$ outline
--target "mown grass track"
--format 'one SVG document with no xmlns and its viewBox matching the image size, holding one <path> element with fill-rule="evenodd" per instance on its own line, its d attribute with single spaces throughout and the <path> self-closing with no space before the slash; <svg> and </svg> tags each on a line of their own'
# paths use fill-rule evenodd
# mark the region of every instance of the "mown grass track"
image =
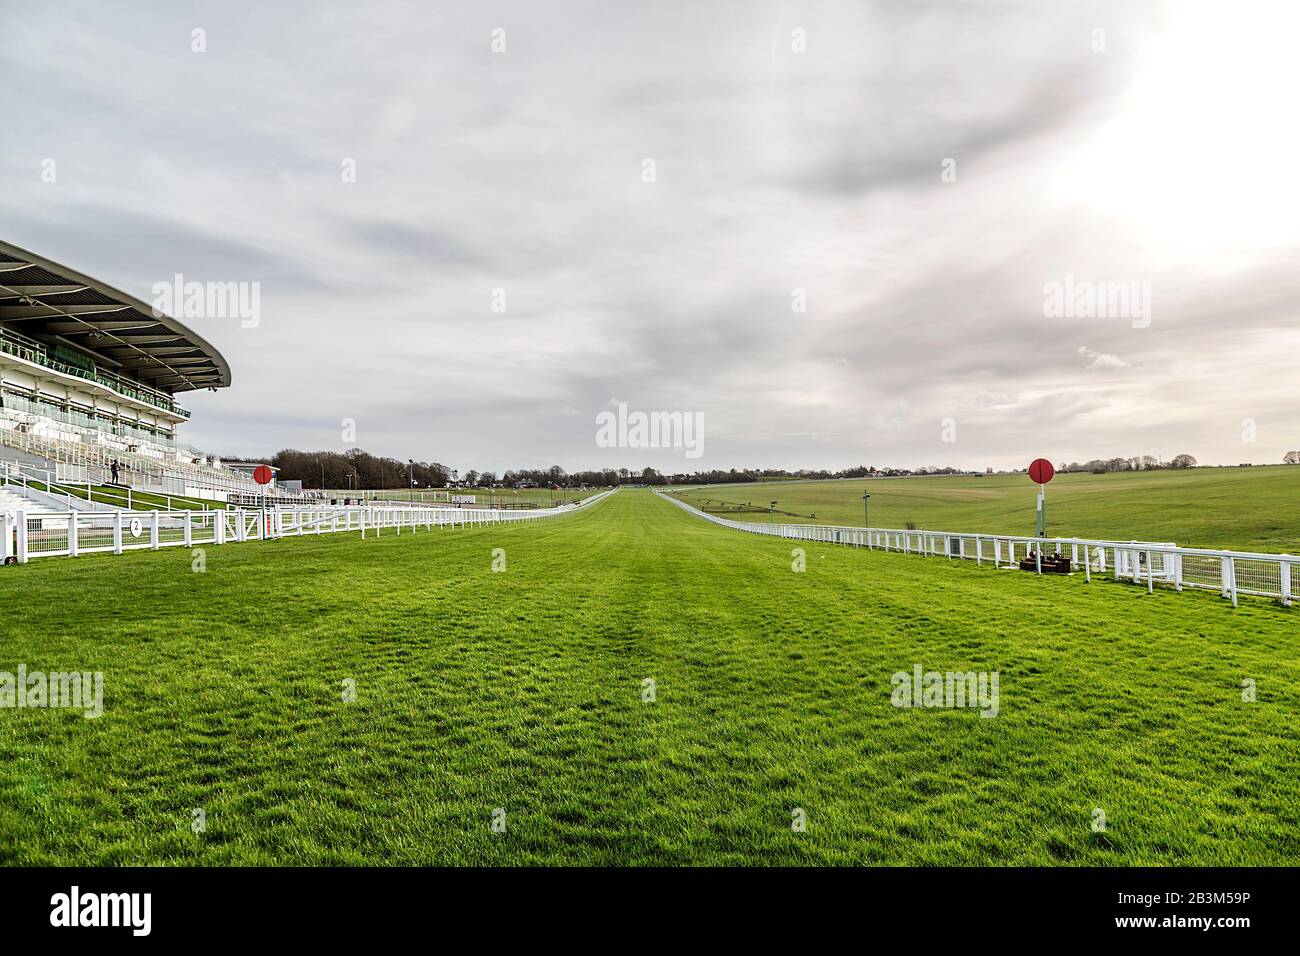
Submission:
<svg viewBox="0 0 1300 956">
<path fill-rule="evenodd" d="M 718 529 L 640 491 L 623 491 L 584 514 L 521 526 L 360 538 L 344 534 L 207 549 L 207 572 L 193 573 L 188 549 L 46 561 L 0 569 L 0 668 L 103 670 L 106 714 L 95 721 L 67 711 L 0 710 L 0 861 L 31 864 L 1164 864 L 1300 863 L 1300 671 L 1295 614 L 1258 601 L 1235 609 L 1212 595 L 1163 593 L 828 546 L 808 546 L 806 573 L 791 572 L 791 543 Z M 889 677 L 917 662 L 929 669 L 1000 671 L 1000 716 L 984 720 L 974 711 L 894 709 Z M 807 811 L 807 833 L 791 832 L 792 808 Z M 191 810 L 206 810 L 207 833 L 191 833 Z M 1242 678 L 1257 680 L 1258 701 L 1241 701 Z M 506 808 L 506 833 L 491 831 L 492 810 Z M 641 702 L 645 677 L 656 681 L 657 702 Z M 496 547 L 506 549 L 507 571 L 491 572 Z M 1092 831 L 1093 808 L 1105 810 L 1107 831 Z M 356 681 L 356 703 L 342 701 L 343 680 Z"/>
</svg>

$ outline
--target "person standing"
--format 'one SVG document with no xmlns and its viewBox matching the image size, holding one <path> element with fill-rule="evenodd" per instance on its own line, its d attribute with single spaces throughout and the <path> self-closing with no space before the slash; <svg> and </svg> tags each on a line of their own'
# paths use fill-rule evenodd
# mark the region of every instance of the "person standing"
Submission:
<svg viewBox="0 0 1300 956">
<path fill-rule="evenodd" d="M 119 484 L 119 465 L 116 459 L 112 461 L 111 468 L 112 484 Z"/>
</svg>

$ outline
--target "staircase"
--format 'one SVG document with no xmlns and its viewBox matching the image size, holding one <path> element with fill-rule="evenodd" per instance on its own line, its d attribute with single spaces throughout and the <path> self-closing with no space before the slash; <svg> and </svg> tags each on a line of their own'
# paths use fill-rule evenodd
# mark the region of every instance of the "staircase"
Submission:
<svg viewBox="0 0 1300 956">
<path fill-rule="evenodd" d="M 37 503 L 4 487 L 0 487 L 0 512 L 7 512 L 11 514 L 22 511 L 31 516 L 60 514 L 58 512 L 46 506 Z"/>
</svg>

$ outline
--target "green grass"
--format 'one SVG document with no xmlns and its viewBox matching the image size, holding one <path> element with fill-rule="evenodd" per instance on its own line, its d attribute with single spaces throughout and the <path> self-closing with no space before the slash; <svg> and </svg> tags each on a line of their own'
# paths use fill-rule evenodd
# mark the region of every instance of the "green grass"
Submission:
<svg viewBox="0 0 1300 956">
<path fill-rule="evenodd" d="M 103 670 L 106 714 L 94 721 L 66 711 L 0 710 L 0 861 L 11 864 L 1298 864 L 1300 860 L 1300 672 L 1295 614 L 1259 600 L 1235 609 L 1215 596 L 1036 576 L 916 557 L 811 545 L 804 574 L 791 572 L 791 542 L 721 530 L 641 491 L 623 491 L 585 513 L 521 526 L 394 534 L 363 541 L 353 533 L 206 548 L 206 573 L 192 573 L 189 549 L 41 561 L 0 569 L 5 611 L 0 667 Z M 891 674 L 913 667 L 999 671 L 1000 715 L 891 707 Z M 207 833 L 190 832 L 194 807 L 206 809 Z M 792 808 L 807 811 L 807 833 L 791 832 Z M 1258 681 L 1258 701 L 1241 701 L 1242 678 Z M 492 548 L 506 549 L 507 571 L 492 573 Z M 492 833 L 491 812 L 506 808 L 507 832 Z M 641 702 L 645 677 L 657 681 L 657 702 Z M 1106 812 L 1107 832 L 1090 829 L 1094 807 Z M 356 680 L 356 703 L 341 700 L 343 680 Z"/>
<path fill-rule="evenodd" d="M 1105 474 L 1059 474 L 1047 487 L 1049 534 L 1064 536 L 1173 542 L 1183 546 L 1300 553 L 1300 466 L 1271 466 Z M 870 493 L 870 521 L 874 527 L 905 529 L 909 521 L 926 530 L 1034 535 L 1036 487 L 1025 474 L 828 481 L 774 482 L 683 489 L 680 496 L 700 508 L 706 499 L 766 507 L 775 498 L 779 512 L 802 512 L 806 517 L 777 516 L 780 521 L 863 526 L 863 492 Z M 736 520 L 766 520 L 762 515 L 739 515 Z"/>
</svg>

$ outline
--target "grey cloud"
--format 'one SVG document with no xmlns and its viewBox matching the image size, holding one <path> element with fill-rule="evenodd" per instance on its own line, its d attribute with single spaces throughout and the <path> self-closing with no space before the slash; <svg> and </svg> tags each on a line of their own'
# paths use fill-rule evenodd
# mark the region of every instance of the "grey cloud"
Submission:
<svg viewBox="0 0 1300 956">
<path fill-rule="evenodd" d="M 231 359 L 235 388 L 189 397 L 191 442 L 220 451 L 334 445 L 340 417 L 357 418 L 362 446 L 495 471 L 517 464 L 700 466 L 898 464 L 1020 465 L 1029 446 L 1056 459 L 1186 449 L 1205 461 L 1241 459 L 1233 417 L 1258 416 L 1262 446 L 1292 421 L 1284 359 L 1297 345 L 1299 234 L 1260 203 L 1261 231 L 1228 248 L 1214 237 L 1161 236 L 1124 175 L 1144 158 L 1105 135 L 1169 68 L 1166 58 L 1189 11 L 1149 1 L 1087 4 L 858 2 L 669 4 L 615 8 L 599 3 L 328 6 L 309 4 L 122 10 L 52 3 L 26 10 L 0 60 L 13 85 L 0 152 L 0 234 L 135 293 L 171 273 L 261 280 L 268 313 L 258 330 L 199 328 Z M 702 411 L 707 423 L 703 459 L 594 447 L 594 415 L 615 394 L 638 407 Z M 1069 274 L 1096 281 L 1150 281 L 1154 295 L 1151 327 L 1045 318 L 1042 284 Z M 1258 171 L 1210 165 L 1197 190 L 1236 190 Z M 1120 181 L 1079 185 L 1106 149 L 1119 152 Z M 1080 346 L 1135 367 L 1086 369 Z M 209 53 L 188 50 L 196 19 L 208 31 Z M 938 421 L 957 418 L 959 442 L 941 444 Z M 491 54 L 489 30 L 507 29 L 509 53 Z M 58 183 L 40 182 L 40 160 L 58 158 Z M 939 182 L 940 160 L 957 158 L 958 182 Z M 807 30 L 808 52 L 790 52 L 790 30 Z M 1107 29 L 1106 54 L 1089 50 L 1092 29 Z M 642 158 L 656 159 L 658 182 L 641 182 Z M 495 287 L 507 290 L 507 313 L 489 310 Z M 340 181 L 342 159 L 357 160 L 357 182 Z M 791 311 L 791 289 L 806 290 L 808 311 Z M 1214 139 L 1213 114 L 1194 115 Z M 1149 408 L 1159 427 L 1128 413 Z"/>
</svg>

